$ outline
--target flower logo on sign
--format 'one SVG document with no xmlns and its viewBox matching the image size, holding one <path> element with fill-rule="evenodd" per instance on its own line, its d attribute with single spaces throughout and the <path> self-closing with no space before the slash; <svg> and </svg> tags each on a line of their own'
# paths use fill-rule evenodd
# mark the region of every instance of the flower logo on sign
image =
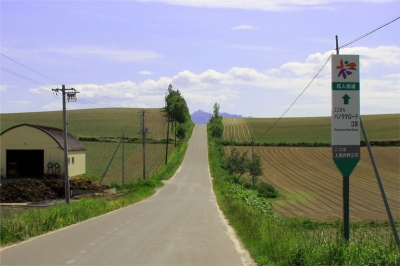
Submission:
<svg viewBox="0 0 400 266">
<path fill-rule="evenodd" d="M 350 70 L 358 70 L 354 67 L 358 66 L 353 62 L 349 63 L 348 61 L 343 62 L 342 58 L 340 61 L 340 65 L 335 67 L 340 70 L 338 74 L 338 77 L 343 76 L 343 77 L 345 80 L 347 76 L 352 74 L 353 72 Z"/>
</svg>

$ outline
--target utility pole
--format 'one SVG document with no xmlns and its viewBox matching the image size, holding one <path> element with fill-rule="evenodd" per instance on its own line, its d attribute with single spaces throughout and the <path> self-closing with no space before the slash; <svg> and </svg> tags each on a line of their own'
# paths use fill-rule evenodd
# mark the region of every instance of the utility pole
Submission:
<svg viewBox="0 0 400 266">
<path fill-rule="evenodd" d="M 68 121 L 67 123 L 66 108 L 66 97 L 69 103 L 70 102 L 76 102 L 77 98 L 76 97 L 76 93 L 80 93 L 73 88 L 67 89 L 66 90 L 65 85 L 62 85 L 62 89 L 52 89 L 52 91 L 57 93 L 60 91 L 62 92 L 63 114 L 63 127 L 64 149 L 64 167 L 65 189 L 65 197 L 66 203 L 70 203 L 70 187 L 69 183 L 68 162 L 68 142 L 67 127 Z"/>
<path fill-rule="evenodd" d="M 252 181 L 253 191 L 255 188 L 255 181 L 254 166 L 254 138 L 253 136 L 251 140 L 252 146 Z"/>
<path fill-rule="evenodd" d="M 166 149 L 165 164 L 169 163 L 168 162 L 168 152 L 169 136 L 169 124 L 170 120 L 167 112 L 167 136 L 166 145 Z"/>
<path fill-rule="evenodd" d="M 123 132 L 122 141 L 122 187 L 124 187 L 124 180 L 125 176 L 124 171 L 124 134 Z"/>
<path fill-rule="evenodd" d="M 141 110 L 143 111 L 140 111 L 142 117 L 141 120 L 141 132 L 138 133 L 141 134 L 142 134 L 143 142 L 143 179 L 146 179 L 146 150 L 145 146 L 146 142 L 146 134 L 148 134 L 150 133 L 148 129 L 146 128 L 145 127 L 145 113 L 149 113 L 149 111 Z"/>
<path fill-rule="evenodd" d="M 173 109 L 173 114 L 174 128 L 174 136 L 175 144 L 174 142 L 175 145 L 175 149 L 176 147 L 176 124 L 175 113 L 175 109 Z"/>
<path fill-rule="evenodd" d="M 168 153 L 169 139 L 169 135 L 170 129 L 169 125 L 171 121 L 172 123 L 174 120 L 173 118 L 169 118 L 168 113 L 167 114 L 167 133 L 166 150 L 166 155 L 165 164 L 169 163 L 168 162 Z M 176 130 L 175 132 L 175 148 L 176 146 Z M 174 112 L 173 110 L 173 114 L 174 116 Z"/>
</svg>

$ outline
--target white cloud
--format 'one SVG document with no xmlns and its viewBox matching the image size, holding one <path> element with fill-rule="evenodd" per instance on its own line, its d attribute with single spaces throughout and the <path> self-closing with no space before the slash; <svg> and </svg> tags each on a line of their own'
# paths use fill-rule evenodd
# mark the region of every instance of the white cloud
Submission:
<svg viewBox="0 0 400 266">
<path fill-rule="evenodd" d="M 105 105 L 109 107 L 137 107 L 144 108 L 164 106 L 164 97 L 169 84 L 181 92 L 192 110 L 197 109 L 202 106 L 212 106 L 213 103 L 218 102 L 223 106 L 238 106 L 245 103 L 266 102 L 269 98 L 274 99 L 273 104 L 275 113 L 268 116 L 280 116 L 286 109 L 306 87 L 310 83 L 311 79 L 327 61 L 332 51 L 323 53 L 315 53 L 310 55 L 302 62 L 289 62 L 277 68 L 262 71 L 252 68 L 245 68 L 233 67 L 227 71 L 223 72 L 212 69 L 199 73 L 194 73 L 188 70 L 182 71 L 171 77 L 161 77 L 157 79 L 148 79 L 142 82 L 124 81 L 106 84 L 75 84 L 71 86 L 81 92 L 78 97 L 84 104 L 88 97 L 96 99 L 99 105 Z M 387 47 L 367 48 L 361 47 L 341 50 L 345 53 L 359 53 L 364 65 L 382 68 L 382 72 L 365 71 L 362 75 L 361 88 L 361 100 L 364 108 L 380 108 L 388 112 L 394 112 L 399 109 L 400 95 L 400 75 L 396 71 L 400 65 L 400 48 L 395 46 Z M 328 62 L 322 72 L 311 84 L 300 98 L 288 115 L 294 114 L 300 116 L 321 116 L 330 114 L 331 81 L 330 72 L 330 62 Z M 47 88 L 39 87 L 31 90 L 32 93 L 49 95 Z M 60 104 L 58 100 L 57 105 L 45 107 L 59 110 Z M 388 54 L 392 56 L 388 59 L 381 59 Z M 302 110 L 306 110 L 308 105 L 309 113 Z M 373 53 L 375 56 L 365 56 Z"/>
<path fill-rule="evenodd" d="M 147 71 L 139 71 L 138 74 L 143 75 L 153 75 L 154 73 L 155 72 Z"/>
<path fill-rule="evenodd" d="M 244 24 L 245 25 L 241 25 L 231 28 L 231 30 L 255 30 L 259 29 L 253 26 Z"/>
<path fill-rule="evenodd" d="M 375 48 L 362 47 L 344 48 L 340 50 L 340 54 L 355 54 L 360 56 L 360 63 L 361 71 L 366 72 L 374 67 L 378 67 L 382 68 L 382 66 L 389 67 L 396 66 L 400 66 L 400 46 L 379 46 Z M 315 75 L 318 71 L 324 65 L 331 54 L 337 54 L 333 51 L 328 51 L 324 53 L 316 53 L 309 55 L 305 62 L 289 62 L 282 65 L 279 69 L 281 71 L 287 71 L 296 76 L 311 77 Z M 321 76 L 330 75 L 330 61 L 321 73 Z"/>
<path fill-rule="evenodd" d="M 229 1 L 225 0 L 138 0 L 141 2 L 158 2 L 176 5 L 196 7 L 217 8 L 222 8 L 241 9 L 252 10 L 275 11 L 288 11 L 304 9 L 326 9 L 330 10 L 333 9 L 332 4 L 339 2 L 348 2 L 352 0 L 267 0 L 246 0 L 248 1 L 233 0 Z M 388 2 L 396 0 L 379 1 L 381 0 L 353 0 L 353 2 L 364 2 L 369 3 L 371 2 L 380 3 Z"/>
</svg>

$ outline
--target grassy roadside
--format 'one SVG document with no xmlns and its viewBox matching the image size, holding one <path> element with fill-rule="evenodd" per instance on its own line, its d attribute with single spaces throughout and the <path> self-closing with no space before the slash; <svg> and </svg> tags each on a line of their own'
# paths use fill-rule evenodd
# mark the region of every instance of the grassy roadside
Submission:
<svg viewBox="0 0 400 266">
<path fill-rule="evenodd" d="M 388 224 L 356 223 L 351 224 L 351 242 L 347 243 L 343 238 L 341 232 L 341 221 L 331 223 L 315 222 L 308 219 L 295 219 L 281 218 L 274 214 L 270 204 L 264 199 L 256 199 L 253 193 L 248 191 L 244 188 L 232 187 L 231 178 L 225 169 L 222 151 L 209 135 L 209 157 L 210 171 L 213 178 L 213 186 L 219 206 L 258 265 L 400 265 L 400 254 L 395 244 Z"/>
<path fill-rule="evenodd" d="M 19 242 L 35 236 L 80 222 L 127 206 L 140 201 L 151 196 L 156 192 L 155 188 L 163 185 L 162 180 L 166 180 L 172 177 L 182 162 L 188 146 L 187 141 L 177 146 L 169 157 L 168 165 L 163 164 L 152 178 L 131 183 L 127 183 L 124 188 L 116 186 L 118 190 L 124 191 L 123 195 L 114 199 L 82 199 L 78 201 L 73 201 L 69 204 L 63 203 L 57 204 L 44 208 L 37 208 L 28 210 L 8 218 L 1 217 L 0 232 L 0 246 L 3 246 Z"/>
</svg>

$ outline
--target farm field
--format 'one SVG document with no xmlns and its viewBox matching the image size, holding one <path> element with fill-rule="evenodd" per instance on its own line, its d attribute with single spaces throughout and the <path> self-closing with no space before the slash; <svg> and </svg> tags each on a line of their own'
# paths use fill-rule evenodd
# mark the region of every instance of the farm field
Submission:
<svg viewBox="0 0 400 266">
<path fill-rule="evenodd" d="M 83 136 L 104 137 L 121 137 L 123 133 L 126 137 L 133 138 L 135 137 L 140 138 L 139 132 L 141 131 L 141 114 L 142 108 L 99 108 L 101 109 L 67 110 L 68 124 L 68 132 L 77 137 Z M 54 111 L 50 112 L 18 113 L 0 115 L 0 129 L 3 131 L 13 126 L 24 123 L 35 124 L 54 127 L 62 129 L 63 125 L 62 111 Z M 145 115 L 145 127 L 151 132 L 147 137 L 155 140 L 166 139 L 167 123 L 164 117 L 165 113 L 163 108 L 148 108 L 144 111 L 149 111 Z M 171 139 L 174 135 L 170 133 Z"/>
<path fill-rule="evenodd" d="M 86 155 L 86 172 L 101 177 L 104 173 L 118 145 L 119 139 L 123 135 L 128 138 L 138 138 L 137 143 L 124 143 L 125 157 L 125 182 L 131 182 L 143 177 L 143 155 L 141 135 L 141 114 L 142 108 L 105 108 L 101 109 L 96 109 L 74 110 L 67 111 L 68 121 L 68 132 L 77 137 L 107 137 L 114 138 L 114 142 L 99 142 L 81 141 L 87 150 Z M 1 132 L 13 126 L 24 123 L 44 125 L 63 129 L 62 118 L 62 111 L 55 111 L 53 112 L 19 113 L 11 114 L 1 114 L 0 118 Z M 167 136 L 167 123 L 165 117 L 165 113 L 163 108 L 151 108 L 145 109 L 145 126 L 150 132 L 147 136 L 148 139 L 159 140 L 165 140 Z M 146 146 L 146 174 L 150 178 L 158 168 L 165 162 L 166 144 L 158 144 L 148 143 Z M 122 145 L 121 145 L 103 180 L 103 184 L 109 185 L 113 182 L 117 183 L 121 183 L 122 179 Z M 169 152 L 173 150 L 174 144 L 169 144 Z M 172 130 L 169 135 L 170 140 L 174 138 Z"/>
<path fill-rule="evenodd" d="M 223 120 L 224 130 L 223 136 L 224 140 L 229 140 L 233 141 L 238 142 L 250 141 L 252 137 L 252 132 L 245 120 L 244 118 L 225 118 L 224 116 Z"/>
<path fill-rule="evenodd" d="M 118 146 L 118 143 L 114 142 L 85 142 L 83 144 L 87 149 L 87 173 L 94 174 L 100 177 L 102 177 L 112 157 Z M 124 182 L 126 183 L 135 181 L 143 178 L 143 145 L 140 143 L 124 143 Z M 146 146 L 146 178 L 151 177 L 165 161 L 166 149 L 166 144 L 158 144 L 148 143 Z M 102 184 L 109 185 L 112 183 L 122 184 L 122 143 L 118 149 L 102 181 Z M 168 155 L 174 148 L 174 144 L 169 144 Z"/>
<path fill-rule="evenodd" d="M 232 140 L 232 136 L 239 141 L 245 141 L 250 142 L 252 135 L 256 143 L 277 143 L 282 142 L 291 143 L 308 142 L 312 143 L 316 142 L 331 143 L 331 117 L 306 117 L 304 118 L 282 118 L 278 123 L 276 118 L 223 118 L 224 130 L 223 140 Z M 400 139 L 400 114 L 387 114 L 383 115 L 362 115 L 361 117 L 369 139 L 371 141 L 396 140 Z M 268 129 L 275 123 L 277 124 L 270 130 Z M 362 132 L 360 132 L 361 136 L 361 140 L 363 140 Z"/>
<path fill-rule="evenodd" d="M 282 193 L 279 198 L 271 200 L 275 209 L 280 216 L 287 217 L 304 217 L 320 221 L 334 221 L 342 218 L 342 176 L 333 161 L 330 147 L 309 148 L 297 147 L 254 147 L 254 151 L 261 156 L 265 174 L 258 179 L 274 186 Z M 350 221 L 389 221 L 366 146 L 362 147 L 360 161 L 350 177 Z M 386 193 L 388 197 L 392 212 L 396 221 L 400 221 L 400 147 L 372 147 L 373 151 Z M 240 152 L 248 150 L 251 155 L 251 147 L 236 147 Z M 225 154 L 229 154 L 231 146 L 225 146 Z"/>
</svg>

